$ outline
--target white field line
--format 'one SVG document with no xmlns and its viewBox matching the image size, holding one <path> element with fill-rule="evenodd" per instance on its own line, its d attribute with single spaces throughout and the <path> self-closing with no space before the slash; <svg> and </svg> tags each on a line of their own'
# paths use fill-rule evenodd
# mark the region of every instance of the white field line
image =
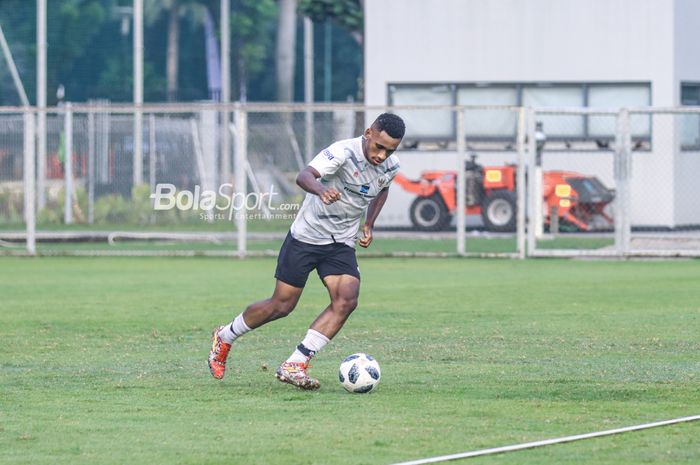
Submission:
<svg viewBox="0 0 700 465">
<path fill-rule="evenodd" d="M 700 420 L 700 415 L 691 416 L 656 422 L 608 430 L 575 435 L 538 441 L 473 451 L 449 455 L 439 456 L 392 464 L 395 465 L 419 465 L 449 461 L 480 456 L 496 454 L 540 447 L 549 445 L 565 443 L 611 435 L 670 425 L 680 423 Z"/>
</svg>

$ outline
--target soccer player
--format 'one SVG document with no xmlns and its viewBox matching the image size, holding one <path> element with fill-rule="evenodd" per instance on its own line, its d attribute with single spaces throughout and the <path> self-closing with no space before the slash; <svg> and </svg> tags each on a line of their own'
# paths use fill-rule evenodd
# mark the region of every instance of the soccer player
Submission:
<svg viewBox="0 0 700 465">
<path fill-rule="evenodd" d="M 389 185 L 399 170 L 399 160 L 394 153 L 404 136 L 405 128 L 403 120 L 397 115 L 386 113 L 380 115 L 360 137 L 335 142 L 316 156 L 297 176 L 296 183 L 307 192 L 305 199 L 280 250 L 275 274 L 276 284 L 272 296 L 250 305 L 229 324 L 215 328 L 212 334 L 212 346 L 208 359 L 210 371 L 216 379 L 224 378 L 227 358 L 233 342 L 242 335 L 267 323 L 290 314 L 300 298 L 310 272 L 315 269 L 329 293 L 330 303 L 312 323 L 306 335 L 287 360 L 280 365 L 275 374 L 278 380 L 306 390 L 319 389 L 319 381 L 306 374 L 310 359 L 337 334 L 357 305 L 360 286 L 360 275 L 355 252 L 355 241 L 365 248 L 371 244 L 374 224 L 387 198 Z M 363 215 L 365 219 L 359 238 L 358 233 Z"/>
</svg>

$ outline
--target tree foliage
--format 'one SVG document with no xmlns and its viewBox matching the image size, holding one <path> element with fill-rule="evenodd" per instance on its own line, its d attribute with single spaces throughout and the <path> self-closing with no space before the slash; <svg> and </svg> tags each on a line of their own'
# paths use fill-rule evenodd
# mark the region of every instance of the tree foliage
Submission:
<svg viewBox="0 0 700 465">
<path fill-rule="evenodd" d="M 304 15 L 309 17 L 315 22 L 319 23 L 330 19 L 340 27 L 348 31 L 358 43 L 362 43 L 363 21 L 363 8 L 360 0 L 299 0 L 298 9 Z"/>
<path fill-rule="evenodd" d="M 69 95 L 72 87 L 72 73 L 76 62 L 90 46 L 107 19 L 107 14 L 113 2 L 109 0 L 61 0 L 63 1 L 47 1 L 47 38 L 49 54 L 47 52 L 47 86 L 49 90 L 47 97 L 50 102 L 55 99 L 55 90 L 60 83 L 66 83 L 66 90 Z M 24 0 L 3 0 L 0 4 L 0 20 L 6 33 L 23 82 L 31 101 L 35 101 L 36 75 L 36 2 Z"/>
<path fill-rule="evenodd" d="M 273 42 L 275 21 L 277 14 L 277 6 L 275 0 L 238 0 L 233 3 L 231 22 L 231 30 L 232 48 L 234 55 L 233 66 L 236 71 L 236 81 L 238 85 L 238 98 L 247 99 L 249 80 L 265 79 L 265 72 L 264 65 L 269 54 L 273 54 L 272 46 Z"/>
<path fill-rule="evenodd" d="M 117 7 L 131 7 L 132 0 L 47 0 L 47 97 L 49 105 L 56 105 L 56 90 L 60 83 L 65 86 L 65 99 L 77 102 L 100 98 L 115 101 L 130 101 L 133 93 L 132 24 L 130 14 L 128 31 L 122 29 L 122 17 L 126 10 Z M 234 99 L 246 94 L 249 101 L 272 100 L 276 99 L 275 70 L 275 43 L 278 8 L 276 0 L 231 0 L 231 61 L 232 95 Z M 343 99 L 354 90 L 361 68 L 361 50 L 355 41 L 362 30 L 362 9 L 359 0 L 299 0 L 299 9 L 318 23 L 332 17 L 334 25 L 333 40 L 333 94 L 338 99 Z M 183 101 L 208 99 L 202 11 L 207 7 L 215 19 L 215 27 L 220 31 L 220 0 L 178 0 L 180 33 L 178 44 L 178 98 Z M 0 21 L 31 103 L 36 103 L 36 0 L 0 0 Z M 166 99 L 166 60 L 169 8 L 175 4 L 172 0 L 145 0 L 144 5 L 145 26 L 144 37 L 144 101 L 162 101 Z M 19 100 L 4 59 L 0 58 L 0 105 L 17 105 Z M 316 57 L 322 57 L 323 41 L 316 39 Z M 302 83 L 303 66 L 298 66 L 295 82 Z"/>
</svg>

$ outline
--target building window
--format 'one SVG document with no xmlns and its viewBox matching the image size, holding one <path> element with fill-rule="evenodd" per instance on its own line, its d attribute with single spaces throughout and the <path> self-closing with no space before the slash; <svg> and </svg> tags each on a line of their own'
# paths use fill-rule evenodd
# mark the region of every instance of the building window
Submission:
<svg viewBox="0 0 700 465">
<path fill-rule="evenodd" d="M 411 128 L 411 139 L 433 140 L 438 139 L 449 139 L 454 138 L 455 130 L 453 112 L 448 109 L 436 109 L 422 110 L 403 110 L 401 115 L 407 126 Z M 454 105 L 454 100 L 452 87 L 448 85 L 421 86 L 409 85 L 396 85 L 390 87 L 390 105 L 414 105 L 418 106 L 437 105 Z"/>
<path fill-rule="evenodd" d="M 681 104 L 687 106 L 700 106 L 700 83 L 681 83 Z"/>
<path fill-rule="evenodd" d="M 516 107 L 598 108 L 602 110 L 615 110 L 622 107 L 641 107 L 651 105 L 651 88 L 649 83 L 475 83 L 405 84 L 389 84 L 389 105 L 457 105 L 475 107 L 465 112 L 465 129 L 467 140 L 471 142 L 488 141 L 501 141 L 511 148 L 515 139 L 517 120 Z M 597 142 L 606 147 L 610 139 L 614 138 L 616 129 L 616 117 L 603 115 L 543 114 L 537 117 L 543 124 L 549 139 L 567 142 Z M 456 136 L 455 117 L 450 109 L 432 109 L 428 110 L 406 110 L 402 112 L 408 127 L 411 141 L 452 141 Z M 651 117 L 647 115 L 632 115 L 630 120 L 633 139 L 648 141 L 651 135 Z M 692 89 L 688 88 L 684 95 L 700 104 L 700 83 Z M 700 126 L 699 114 L 695 126 L 696 134 Z M 499 108 L 477 108 L 489 106 Z"/>
<path fill-rule="evenodd" d="M 501 109 L 476 109 L 465 112 L 465 129 L 467 138 L 513 138 L 516 131 L 517 115 L 515 111 L 509 111 Z M 518 105 L 518 89 L 514 86 L 462 86 L 457 89 L 457 105 L 472 106 L 510 106 L 514 107 Z"/>
<path fill-rule="evenodd" d="M 680 141 L 682 150 L 700 150 L 700 114 L 682 114 L 681 117 Z M 681 105 L 686 106 L 700 106 L 700 83 L 681 83 Z"/>
<path fill-rule="evenodd" d="M 588 106 L 593 108 L 614 109 L 626 107 L 650 106 L 650 89 L 648 85 L 612 85 L 596 84 L 588 86 Z M 614 138 L 616 127 L 616 118 L 612 116 L 590 115 L 588 121 L 588 133 L 591 137 Z M 632 138 L 649 138 L 651 131 L 651 120 L 649 115 L 631 115 L 630 120 L 630 129 Z"/>
<path fill-rule="evenodd" d="M 528 107 L 568 107 L 575 108 L 585 106 L 584 88 L 580 86 L 557 85 L 537 86 L 528 85 L 522 87 L 522 105 Z M 579 139 L 585 137 L 585 130 L 584 115 L 538 115 L 538 121 L 542 122 L 548 138 L 558 137 Z"/>
</svg>

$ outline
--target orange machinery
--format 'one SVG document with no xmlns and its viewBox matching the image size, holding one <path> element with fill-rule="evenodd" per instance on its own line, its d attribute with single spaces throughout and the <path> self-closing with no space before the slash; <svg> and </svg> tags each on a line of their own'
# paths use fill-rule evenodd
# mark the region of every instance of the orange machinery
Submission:
<svg viewBox="0 0 700 465">
<path fill-rule="evenodd" d="M 560 225 L 582 231 L 610 228 L 614 221 L 604 209 L 614 198 L 614 191 L 605 187 L 596 177 L 568 171 L 543 171 L 543 192 L 545 224 L 550 224 L 552 212 L 556 213 Z M 481 215 L 485 228 L 490 231 L 501 232 L 515 231 L 517 206 L 516 193 L 516 165 L 494 166 L 480 166 L 473 158 L 465 163 L 466 177 L 466 215 Z M 410 206 L 410 219 L 417 229 L 428 231 L 442 230 L 448 227 L 457 207 L 456 190 L 457 172 L 446 170 L 423 171 L 419 180 L 411 180 L 399 174 L 394 179 L 405 190 L 417 196 Z"/>
</svg>

